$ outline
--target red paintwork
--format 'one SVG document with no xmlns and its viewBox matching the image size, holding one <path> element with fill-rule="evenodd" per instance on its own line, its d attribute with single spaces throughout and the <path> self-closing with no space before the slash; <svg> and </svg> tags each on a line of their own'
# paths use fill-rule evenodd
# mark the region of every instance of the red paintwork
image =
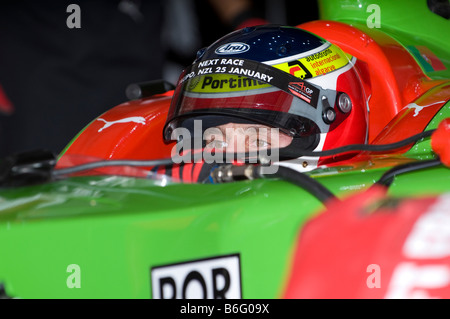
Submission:
<svg viewBox="0 0 450 319">
<path fill-rule="evenodd" d="M 442 163 L 448 167 L 450 167 L 450 118 L 447 118 L 440 123 L 436 131 L 432 134 L 431 144 L 433 151 L 439 156 Z"/>
<path fill-rule="evenodd" d="M 411 54 L 396 40 L 375 28 L 371 29 L 360 26 L 356 27 L 335 21 L 313 21 L 299 25 L 298 27 L 318 35 L 337 45 L 344 51 L 367 63 L 368 68 L 360 71 L 360 73 L 364 80 L 367 95 L 371 95 L 369 102 L 370 113 L 369 118 L 369 142 L 373 141 L 376 137 L 395 116 L 401 111 L 403 107 L 415 100 L 431 88 L 448 81 L 440 80 L 432 80 L 426 76 Z"/>
<path fill-rule="evenodd" d="M 401 109 L 395 117 L 389 122 L 372 142 L 372 144 L 384 144 L 396 142 L 406 137 L 417 134 L 423 131 L 431 120 L 447 101 L 450 94 L 450 82 L 439 85 L 431 89 L 413 102 L 416 105 L 410 104 Z M 395 151 L 398 153 L 405 152 L 407 148 Z"/>
<path fill-rule="evenodd" d="M 9 115 L 9 114 L 13 113 L 14 109 L 13 105 L 7 96 L 3 89 L 1 85 L 0 86 L 0 112 L 2 112 Z"/>
<path fill-rule="evenodd" d="M 324 21 L 315 21 L 299 25 L 303 29 L 314 33 L 327 39 L 358 59 L 355 66 L 362 79 L 362 82 L 366 95 L 370 95 L 369 106 L 369 142 L 375 144 L 385 144 L 400 140 L 423 131 L 435 114 L 444 104 L 450 94 L 450 82 L 446 80 L 432 80 L 425 75 L 419 65 L 404 47 L 392 38 L 375 29 L 360 30 L 355 27 L 338 22 Z M 115 124 L 99 132 L 105 123 L 97 119 L 85 128 L 67 149 L 58 162 L 58 167 L 65 167 L 101 159 L 147 159 L 168 158 L 174 145 L 163 143 L 162 133 L 173 91 L 141 100 L 127 102 L 111 109 L 98 117 L 108 121 L 114 121 L 132 117 L 144 117 L 146 124 L 132 122 Z M 363 125 L 359 125 L 362 121 L 362 113 L 353 112 L 345 121 L 352 121 L 352 125 L 345 125 L 336 129 L 334 141 L 338 147 L 340 142 L 351 143 L 362 143 L 358 140 L 362 135 Z M 361 161 L 365 155 L 361 154 L 353 159 L 354 162 Z M 411 103 L 416 103 L 421 109 L 407 107 Z M 338 88 L 347 85 L 339 79 Z M 408 150 L 407 147 L 395 153 L 402 153 Z M 329 144 L 323 148 L 331 148 Z M 118 167 L 114 172 L 119 172 Z"/>
<path fill-rule="evenodd" d="M 173 144 L 165 144 L 162 137 L 162 132 L 173 91 L 166 94 L 147 99 L 127 102 L 115 107 L 98 117 L 110 121 L 115 121 L 131 117 L 144 117 L 146 124 L 132 122 L 118 123 L 110 126 L 99 132 L 99 131 L 106 123 L 97 119 L 90 123 L 73 142 L 68 148 L 58 162 L 58 168 L 66 167 L 91 161 L 102 159 L 157 159 L 170 157 L 170 155 Z"/>
<path fill-rule="evenodd" d="M 358 74 L 353 70 L 349 70 L 340 75 L 337 79 L 336 88 L 337 92 L 343 92 L 347 93 L 353 102 L 352 109 L 348 116 L 339 111 L 336 112 L 336 119 L 330 126 L 330 130 L 327 135 L 326 139 L 323 146 L 323 150 L 325 150 L 345 146 L 351 144 L 362 144 L 366 143 L 367 127 L 368 116 L 364 97 L 362 84 L 358 78 Z M 317 165 L 325 165 L 329 163 L 336 162 L 336 157 L 330 156 L 332 157 L 321 157 Z M 358 68 L 359 64 L 354 67 Z"/>
<path fill-rule="evenodd" d="M 447 250 L 448 238 L 444 229 L 446 215 L 442 210 L 449 202 L 450 196 L 430 197 L 386 201 L 386 190 L 380 187 L 370 189 L 339 202 L 332 202 L 327 205 L 327 210 L 306 224 L 298 237 L 292 267 L 295 271 L 290 274 L 283 298 L 418 298 L 436 297 L 448 298 L 450 294 L 450 275 L 448 268 L 450 257 Z M 446 272 L 436 274 L 437 278 L 429 275 L 435 271 Z"/>
<path fill-rule="evenodd" d="M 251 18 L 246 20 L 237 26 L 236 29 L 237 30 L 247 27 L 250 27 L 259 25 L 263 25 L 268 23 L 267 21 L 261 18 Z"/>
</svg>

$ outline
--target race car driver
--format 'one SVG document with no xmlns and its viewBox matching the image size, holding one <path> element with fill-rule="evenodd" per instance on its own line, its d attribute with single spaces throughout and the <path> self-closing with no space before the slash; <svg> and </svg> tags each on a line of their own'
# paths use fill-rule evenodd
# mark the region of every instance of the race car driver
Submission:
<svg viewBox="0 0 450 319">
<path fill-rule="evenodd" d="M 203 160 L 209 160 L 208 155 L 220 153 L 245 153 L 272 149 L 270 160 L 300 171 L 310 170 L 335 160 L 331 157 L 302 157 L 302 151 L 320 151 L 350 144 L 366 144 L 368 128 L 367 100 L 354 58 L 326 40 L 299 28 L 275 25 L 262 25 L 234 31 L 218 40 L 208 47 L 198 51 L 196 61 L 181 74 L 174 94 L 163 133 L 166 142 L 177 140 L 184 150 L 194 145 L 197 155 L 201 147 Z"/>
</svg>

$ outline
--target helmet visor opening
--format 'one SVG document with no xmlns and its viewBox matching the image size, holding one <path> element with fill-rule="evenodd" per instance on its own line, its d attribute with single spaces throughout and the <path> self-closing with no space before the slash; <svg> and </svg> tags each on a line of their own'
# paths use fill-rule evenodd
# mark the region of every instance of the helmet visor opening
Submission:
<svg viewBox="0 0 450 319">
<path fill-rule="evenodd" d="M 189 118 L 202 120 L 204 129 L 229 122 L 258 123 L 278 128 L 284 133 L 294 136 L 305 136 L 309 134 L 316 133 L 314 121 L 308 117 L 314 118 L 314 109 L 309 106 L 304 107 L 309 113 L 291 112 L 299 107 L 300 101 L 292 95 L 274 86 L 251 78 L 229 74 L 213 74 L 200 76 L 189 79 L 178 88 L 174 95 L 164 134 L 165 140 L 171 140 L 172 131 L 178 127 L 189 127 Z M 208 117 L 205 115 L 213 115 Z"/>
</svg>

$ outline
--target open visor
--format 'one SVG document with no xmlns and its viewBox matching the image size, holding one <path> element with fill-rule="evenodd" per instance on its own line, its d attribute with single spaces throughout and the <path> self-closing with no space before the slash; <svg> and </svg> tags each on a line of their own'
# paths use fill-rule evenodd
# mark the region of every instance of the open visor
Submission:
<svg viewBox="0 0 450 319">
<path fill-rule="evenodd" d="M 182 73 L 173 97 L 164 131 L 164 139 L 168 141 L 173 140 L 176 134 L 171 134 L 178 128 L 186 128 L 193 134 L 193 120 L 202 120 L 202 130 L 228 123 L 257 123 L 278 128 L 284 133 L 296 138 L 303 138 L 321 133 L 328 132 L 331 126 L 324 121 L 324 112 L 334 107 L 337 94 L 336 91 L 323 89 L 271 66 L 245 59 L 213 59 L 195 63 Z"/>
</svg>

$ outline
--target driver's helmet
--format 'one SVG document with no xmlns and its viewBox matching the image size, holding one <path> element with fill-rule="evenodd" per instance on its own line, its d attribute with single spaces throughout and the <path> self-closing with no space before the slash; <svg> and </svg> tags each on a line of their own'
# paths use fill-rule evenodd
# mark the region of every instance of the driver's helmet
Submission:
<svg viewBox="0 0 450 319">
<path fill-rule="evenodd" d="M 291 145 L 279 150 L 280 157 L 286 159 L 300 158 L 303 166 L 316 167 L 330 158 L 315 159 L 302 157 L 301 151 L 317 151 L 326 150 L 350 144 L 361 144 L 366 142 L 368 129 L 367 124 L 367 103 L 362 84 L 355 65 L 356 59 L 326 40 L 299 28 L 275 25 L 264 25 L 237 30 L 223 37 L 208 47 L 200 50 L 194 63 L 182 73 L 176 87 L 163 133 L 166 142 L 175 140 L 176 134 L 172 134 L 176 128 L 187 128 L 194 134 L 194 120 L 201 120 L 201 130 L 228 123 L 256 123 L 276 128 L 292 137 Z"/>
</svg>

